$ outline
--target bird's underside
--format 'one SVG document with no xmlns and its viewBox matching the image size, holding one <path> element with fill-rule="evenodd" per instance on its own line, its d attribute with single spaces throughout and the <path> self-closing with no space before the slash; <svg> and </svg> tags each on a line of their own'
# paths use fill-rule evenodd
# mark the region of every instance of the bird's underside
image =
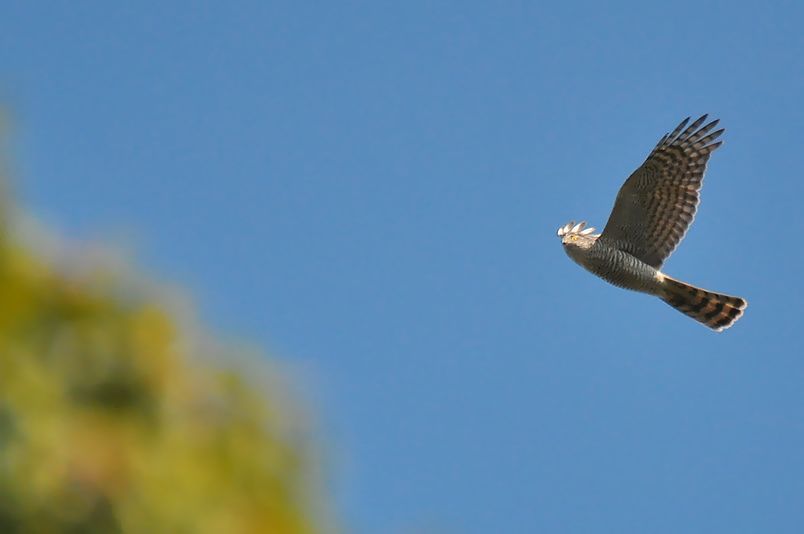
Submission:
<svg viewBox="0 0 804 534">
<path fill-rule="evenodd" d="M 604 231 L 598 235 L 581 223 L 572 222 L 559 229 L 558 234 L 568 255 L 587 270 L 617 286 L 657 296 L 675 308 L 716 331 L 721 331 L 729 327 L 742 315 L 747 303 L 744 299 L 704 290 L 671 278 L 659 270 L 664 262 L 680 243 L 694 219 L 700 200 L 699 193 L 709 157 L 723 142 L 717 140 L 725 130 L 715 130 L 718 120 L 707 123 L 705 114 L 688 126 L 689 118 L 681 122 L 676 129 L 662 138 L 642 165 L 629 177 L 621 188 Z"/>
</svg>

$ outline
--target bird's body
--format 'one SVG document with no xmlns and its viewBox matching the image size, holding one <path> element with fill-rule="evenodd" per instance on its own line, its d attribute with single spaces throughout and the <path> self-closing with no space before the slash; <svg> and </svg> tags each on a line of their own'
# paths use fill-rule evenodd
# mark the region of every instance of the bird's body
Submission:
<svg viewBox="0 0 804 534">
<path fill-rule="evenodd" d="M 660 290 L 659 271 L 630 254 L 597 240 L 586 250 L 578 246 L 565 248 L 570 257 L 580 265 L 599 277 L 616 286 L 657 296 Z"/>
<path fill-rule="evenodd" d="M 575 262 L 594 274 L 616 286 L 657 296 L 675 308 L 714 330 L 721 331 L 731 326 L 742 314 L 747 305 L 745 299 L 707 291 L 673 279 L 660 271 L 662 264 L 679 244 L 693 220 L 699 203 L 699 192 L 709 155 L 722 143 L 716 140 L 722 133 L 723 129 L 708 133 L 718 124 L 717 120 L 704 125 L 705 115 L 686 128 L 689 119 L 684 120 L 675 130 L 661 139 L 642 166 L 633 173 L 621 188 L 608 222 L 602 234 L 597 235 L 583 223 L 571 222 L 557 230 L 566 252 Z"/>
</svg>

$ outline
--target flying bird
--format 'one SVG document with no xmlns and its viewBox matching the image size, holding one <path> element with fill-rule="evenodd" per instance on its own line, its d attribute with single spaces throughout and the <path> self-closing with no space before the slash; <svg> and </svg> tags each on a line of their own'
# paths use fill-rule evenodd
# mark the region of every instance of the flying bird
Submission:
<svg viewBox="0 0 804 534">
<path fill-rule="evenodd" d="M 709 156 L 723 143 L 717 140 L 725 129 L 714 130 L 719 120 L 706 123 L 707 114 L 688 125 L 690 118 L 682 121 L 671 133 L 664 135 L 642 165 L 625 182 L 618 194 L 604 231 L 599 235 L 584 222 L 570 222 L 558 229 L 564 250 L 575 262 L 599 277 L 616 286 L 656 296 L 677 310 L 718 332 L 729 328 L 742 316 L 747 306 L 746 299 L 705 290 L 670 277 L 659 269 L 680 243 L 692 223 L 700 201 L 700 191 Z"/>
</svg>

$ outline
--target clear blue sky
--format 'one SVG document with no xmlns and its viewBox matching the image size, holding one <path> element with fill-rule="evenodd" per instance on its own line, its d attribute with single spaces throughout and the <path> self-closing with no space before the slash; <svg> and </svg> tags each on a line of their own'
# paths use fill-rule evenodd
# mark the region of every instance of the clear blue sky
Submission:
<svg viewBox="0 0 804 534">
<path fill-rule="evenodd" d="M 17 116 L 16 191 L 29 208 L 70 237 L 102 236 L 120 229 L 137 235 L 138 257 L 148 269 L 189 289 L 216 330 L 255 341 L 296 367 L 318 418 L 338 511 L 347 531 L 362 533 L 801 532 L 804 519 L 804 359 L 801 313 L 804 155 L 804 12 L 797 2 L 723 3 L 329 2 L 147 3 L 110 8 L 106 2 L 5 2 L 0 12 L 0 94 Z M 615 289 L 581 270 L 565 256 L 554 231 L 571 218 L 603 226 L 620 184 L 663 134 L 685 116 L 706 112 L 722 119 L 726 142 L 710 162 L 697 222 L 665 268 L 673 276 L 749 299 L 748 313 L 730 332 L 714 334 L 653 298 Z"/>
</svg>

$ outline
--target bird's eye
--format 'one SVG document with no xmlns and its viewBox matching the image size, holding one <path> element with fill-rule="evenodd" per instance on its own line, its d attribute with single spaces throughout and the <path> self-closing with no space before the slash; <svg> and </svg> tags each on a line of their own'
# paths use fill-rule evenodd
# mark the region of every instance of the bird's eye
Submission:
<svg viewBox="0 0 804 534">
<path fill-rule="evenodd" d="M 578 240 L 578 236 L 576 235 L 572 235 L 571 238 L 572 241 L 576 241 Z"/>
</svg>

